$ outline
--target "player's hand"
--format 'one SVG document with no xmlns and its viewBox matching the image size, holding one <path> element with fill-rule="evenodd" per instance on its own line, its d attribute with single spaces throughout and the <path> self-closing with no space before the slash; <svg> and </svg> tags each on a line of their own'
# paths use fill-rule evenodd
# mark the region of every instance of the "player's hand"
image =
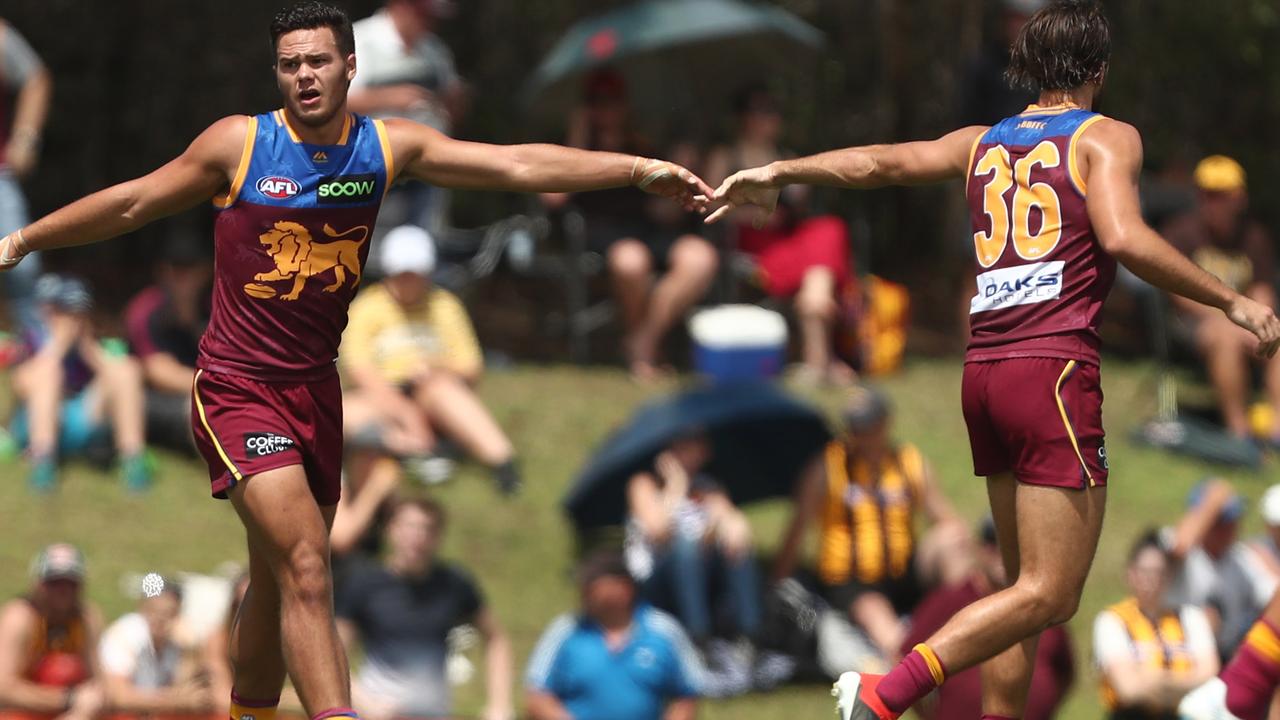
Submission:
<svg viewBox="0 0 1280 720">
<path fill-rule="evenodd" d="M 649 193 L 670 199 L 680 204 L 687 211 L 705 212 L 714 190 L 695 174 L 682 166 L 666 161 L 637 157 L 632 167 L 631 178 L 632 184 Z"/>
<path fill-rule="evenodd" d="M 758 209 L 752 224 L 758 229 L 762 229 L 776 208 L 780 191 L 769 165 L 738 172 L 726 179 L 714 193 L 712 199 L 726 203 L 704 220 L 708 224 L 716 222 L 738 207 L 752 206 Z"/>
<path fill-rule="evenodd" d="M 1254 334 L 1260 341 L 1256 352 L 1260 357 L 1269 358 L 1275 355 L 1280 346 L 1280 321 L 1271 307 L 1240 295 L 1227 311 L 1227 315 L 1232 322 Z"/>
<path fill-rule="evenodd" d="M 29 253 L 29 249 L 22 237 L 19 230 L 0 238 L 0 272 L 11 270 Z"/>
</svg>

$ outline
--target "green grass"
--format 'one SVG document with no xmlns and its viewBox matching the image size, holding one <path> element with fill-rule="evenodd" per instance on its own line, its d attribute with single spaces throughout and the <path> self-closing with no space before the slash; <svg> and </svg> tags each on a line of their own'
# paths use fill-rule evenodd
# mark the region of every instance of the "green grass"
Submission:
<svg viewBox="0 0 1280 720">
<path fill-rule="evenodd" d="M 521 664 L 547 621 L 576 601 L 568 576 L 573 540 L 557 504 L 573 476 L 599 440 L 655 391 L 637 387 L 618 371 L 553 367 L 521 369 L 488 377 L 482 391 L 521 452 L 527 476 L 526 492 L 514 501 L 499 501 L 486 474 L 466 466 L 455 480 L 436 491 L 452 512 L 445 553 L 477 574 L 494 609 L 513 637 Z M 125 495 L 117 477 L 74 465 L 66 470 L 61 491 L 47 500 L 27 495 L 22 465 L 0 466 L 0 519 L 6 534 L 0 545 L 0 597 L 10 597 L 25 589 L 27 562 L 38 547 L 54 540 L 70 540 L 85 548 L 90 564 L 89 595 L 112 617 L 128 610 L 132 602 L 121 593 L 119 578 L 126 573 L 187 571 L 210 572 L 227 560 L 244 561 L 242 532 L 228 505 L 209 500 L 204 466 L 171 456 L 162 456 L 156 488 L 144 498 Z M 1061 718 L 1083 720 L 1101 715 L 1089 653 L 1089 629 L 1095 612 L 1123 595 L 1122 563 L 1129 541 L 1145 526 L 1170 522 L 1178 515 L 1187 489 L 1214 468 L 1136 446 L 1127 441 L 1130 428 L 1154 412 L 1154 376 L 1149 366 L 1109 361 L 1104 373 L 1112 478 L 1109 513 L 1098 558 L 1073 628 L 1081 678 Z M 985 484 L 972 477 L 967 441 L 959 409 L 960 363 L 956 360 L 915 361 L 901 374 L 884 382 L 897 405 L 897 437 L 917 443 L 934 464 L 946 491 L 966 517 L 977 519 L 985 510 Z M 800 686 L 772 694 L 707 704 L 704 718 L 829 718 L 831 705 L 824 686 Z M 749 513 L 766 552 L 775 544 L 788 509 L 780 502 L 751 507 Z M 1227 473 L 1247 496 L 1258 498 L 1274 468 L 1262 473 Z M 478 682 L 458 693 L 459 711 L 475 711 L 481 703 Z M 837 393 L 815 393 L 811 399 L 831 413 L 840 405 Z M 1245 526 L 1250 533 L 1259 527 L 1254 512 Z"/>
</svg>

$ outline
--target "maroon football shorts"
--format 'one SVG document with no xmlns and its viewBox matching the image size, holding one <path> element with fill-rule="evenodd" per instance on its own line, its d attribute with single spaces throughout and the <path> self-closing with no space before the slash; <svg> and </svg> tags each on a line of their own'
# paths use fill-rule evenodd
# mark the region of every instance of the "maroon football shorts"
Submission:
<svg viewBox="0 0 1280 720">
<path fill-rule="evenodd" d="M 1108 468 L 1102 420 L 1103 397 L 1097 364 L 1039 356 L 965 363 L 962 386 L 962 405 L 971 444 L 975 475 L 987 477 L 1011 471 L 1019 481 L 1030 484 L 1078 489 L 1107 484 Z"/>
<path fill-rule="evenodd" d="M 291 465 L 302 465 L 312 493 L 320 506 L 334 505 L 339 501 L 343 441 L 340 379 L 336 373 L 325 379 L 301 383 L 262 382 L 239 376 L 199 370 L 193 386 L 192 423 L 196 444 L 208 465 L 213 497 L 223 499 L 238 482 L 257 474 Z"/>
</svg>

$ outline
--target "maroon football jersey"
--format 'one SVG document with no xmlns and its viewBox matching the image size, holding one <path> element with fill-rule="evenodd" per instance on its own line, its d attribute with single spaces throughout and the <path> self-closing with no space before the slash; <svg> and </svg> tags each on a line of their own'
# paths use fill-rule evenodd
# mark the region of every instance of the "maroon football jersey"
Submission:
<svg viewBox="0 0 1280 720">
<path fill-rule="evenodd" d="M 971 336 L 966 361 L 976 361 L 1023 357 L 1050 357 L 1098 363 L 1100 343 L 1098 328 L 1101 308 L 1115 278 L 1115 261 L 1099 246 L 1088 216 L 1085 199 L 1086 187 L 1077 165 L 1076 142 L 1085 129 L 1103 116 L 1071 106 L 1041 108 L 1033 105 L 1026 112 L 1001 121 L 977 140 L 966 184 L 977 264 L 977 290 L 970 307 Z"/>
<path fill-rule="evenodd" d="M 337 145 L 321 146 L 303 143 L 288 125 L 281 110 L 251 118 L 240 167 L 228 195 L 214 199 L 220 209 L 215 226 L 215 276 L 211 318 L 200 344 L 199 368 L 266 381 L 304 382 L 332 375 L 349 305 L 359 286 L 377 213 L 387 185 L 395 173 L 385 129 L 382 122 L 350 114 Z"/>
</svg>

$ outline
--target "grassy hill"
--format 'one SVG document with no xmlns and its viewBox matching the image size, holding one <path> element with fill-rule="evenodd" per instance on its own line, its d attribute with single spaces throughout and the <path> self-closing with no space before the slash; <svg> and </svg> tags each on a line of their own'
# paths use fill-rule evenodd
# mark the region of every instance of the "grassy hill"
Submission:
<svg viewBox="0 0 1280 720">
<path fill-rule="evenodd" d="M 573 540 L 557 504 L 572 477 L 599 440 L 657 390 L 637 387 L 618 371 L 553 367 L 520 369 L 488 377 L 482 391 L 520 450 L 527 476 L 526 493 L 512 501 L 498 499 L 485 472 L 467 466 L 448 484 L 435 491 L 452 513 L 445 553 L 471 568 L 482 584 L 493 607 L 512 635 L 521 664 L 547 621 L 576 601 L 568 575 Z M 157 485 L 147 497 L 127 497 L 115 478 L 75 464 L 66 470 L 62 490 L 48 499 L 28 495 L 22 465 L 0 466 L 0 517 L 6 534 L 0 545 L 0 597 L 11 596 L 25 589 L 27 562 L 39 546 L 55 540 L 73 541 L 85 548 L 90 564 L 89 594 L 113 617 L 131 608 L 118 583 L 125 573 L 192 571 L 210 572 L 227 560 L 244 561 L 243 535 L 228 505 L 210 500 L 204 466 L 175 456 L 162 456 Z M 1171 522 L 1181 510 L 1186 492 L 1196 481 L 1214 472 L 1209 466 L 1135 446 L 1128 441 L 1129 429 L 1154 411 L 1154 377 L 1149 366 L 1110 361 L 1104 373 L 1111 473 L 1110 507 L 1101 548 L 1078 618 L 1072 623 L 1081 678 L 1062 717 L 1071 720 L 1095 719 L 1101 714 L 1089 654 L 1089 628 L 1096 612 L 1123 594 L 1122 560 L 1132 538 L 1144 527 Z M 945 489 L 966 517 L 977 519 L 985 510 L 985 484 L 972 477 L 966 436 L 959 408 L 959 361 L 914 361 L 904 372 L 884 382 L 897 407 L 896 435 L 919 445 L 936 467 Z M 801 686 L 771 694 L 709 704 L 702 716 L 709 718 L 828 717 L 832 707 L 824 686 Z M 749 508 L 755 531 L 766 551 L 775 545 L 787 512 L 783 502 Z M 1226 473 L 1248 497 L 1256 499 L 1276 474 L 1271 466 L 1261 473 Z M 475 681 L 459 693 L 459 710 L 465 713 L 480 707 L 480 692 Z M 810 399 L 832 413 L 840 406 L 836 393 L 814 393 Z M 1245 530 L 1255 532 L 1260 524 L 1252 507 Z"/>
</svg>

